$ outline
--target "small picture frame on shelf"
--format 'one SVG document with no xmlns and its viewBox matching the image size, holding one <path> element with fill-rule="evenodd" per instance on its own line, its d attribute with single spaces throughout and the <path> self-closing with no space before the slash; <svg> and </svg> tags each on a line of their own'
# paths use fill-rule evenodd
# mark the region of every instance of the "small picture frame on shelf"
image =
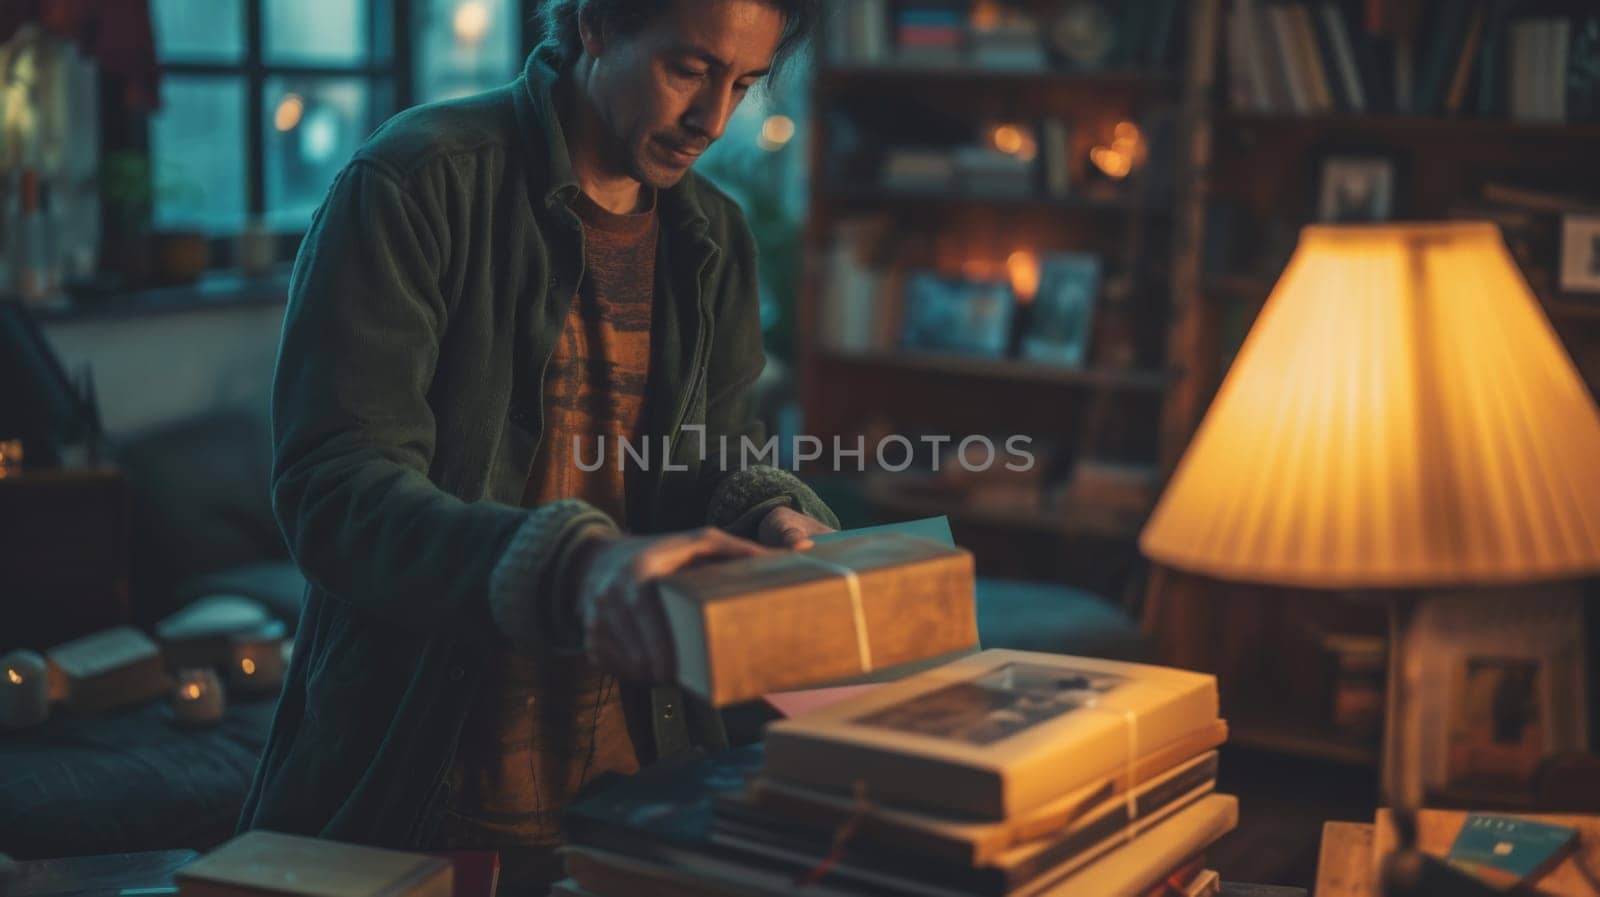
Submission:
<svg viewBox="0 0 1600 897">
<path fill-rule="evenodd" d="M 1600 213 L 1574 213 L 1563 216 L 1561 231 L 1560 290 L 1570 293 L 1600 293 Z"/>
<path fill-rule="evenodd" d="M 1317 202 L 1317 220 L 1328 223 L 1378 222 L 1391 220 L 1394 216 L 1398 180 L 1397 163 L 1393 157 L 1377 153 L 1354 154 L 1332 153 L 1322 157 L 1319 170 Z"/>
<path fill-rule="evenodd" d="M 1027 326 L 1021 341 L 1021 354 L 1024 359 L 1069 367 L 1082 367 L 1087 362 L 1095 306 L 1101 284 L 1101 262 L 1097 256 L 1078 253 L 1057 253 L 1046 257 L 1040 267 L 1039 287 L 1029 311 Z"/>
<path fill-rule="evenodd" d="M 904 314 L 901 331 L 901 348 L 908 351 L 943 352 L 998 358 L 1006 354 L 1015 304 L 1010 284 L 1003 280 L 974 280 L 946 277 L 930 271 L 915 271 L 908 276 L 904 291 Z"/>
</svg>

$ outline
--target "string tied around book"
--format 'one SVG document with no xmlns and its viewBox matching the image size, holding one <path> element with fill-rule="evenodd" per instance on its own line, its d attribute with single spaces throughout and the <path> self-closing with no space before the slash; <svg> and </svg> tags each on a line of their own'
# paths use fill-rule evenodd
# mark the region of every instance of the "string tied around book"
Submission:
<svg viewBox="0 0 1600 897">
<path fill-rule="evenodd" d="M 867 796 L 866 782 L 857 778 L 852 784 L 852 791 L 855 802 L 852 812 L 834 830 L 827 853 L 811 868 L 793 880 L 796 887 L 811 886 L 821 881 L 837 866 L 850 842 L 861 829 L 872 809 L 872 805 Z"/>
<path fill-rule="evenodd" d="M 866 622 L 860 579 L 856 571 L 845 565 L 819 558 L 805 552 L 797 552 L 793 556 L 820 566 L 844 578 L 851 605 L 854 633 L 857 646 L 858 657 L 861 673 L 870 672 L 873 668 L 868 628 Z"/>
<path fill-rule="evenodd" d="M 1119 715 L 1123 718 L 1128 741 L 1123 776 L 1122 791 L 1126 821 L 1122 831 L 1124 842 L 1131 842 L 1140 832 L 1139 806 L 1136 791 L 1136 770 L 1138 759 L 1138 714 L 1130 708 L 1118 708 L 1102 706 L 1097 697 L 1082 705 L 1086 708 Z"/>
</svg>

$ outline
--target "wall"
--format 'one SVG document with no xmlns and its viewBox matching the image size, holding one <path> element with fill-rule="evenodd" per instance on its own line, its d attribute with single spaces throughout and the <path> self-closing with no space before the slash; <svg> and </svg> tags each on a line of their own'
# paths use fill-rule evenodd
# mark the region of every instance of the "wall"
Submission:
<svg viewBox="0 0 1600 897">
<path fill-rule="evenodd" d="M 106 434 L 115 440 L 214 411 L 253 407 L 265 414 L 283 314 L 282 304 L 250 304 L 142 314 L 68 318 L 45 321 L 41 326 L 71 376 L 77 377 L 85 365 L 91 366 Z"/>
</svg>

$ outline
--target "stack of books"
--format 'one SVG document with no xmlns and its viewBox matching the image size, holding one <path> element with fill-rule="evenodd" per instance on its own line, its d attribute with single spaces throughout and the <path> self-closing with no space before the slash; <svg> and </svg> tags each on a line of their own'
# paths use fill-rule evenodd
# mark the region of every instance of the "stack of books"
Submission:
<svg viewBox="0 0 1600 897">
<path fill-rule="evenodd" d="M 1236 824 L 1236 799 L 1214 793 L 1218 746 L 1226 737 L 1213 677 L 1179 670 L 1029 652 L 987 651 L 850 696 L 836 703 L 769 727 L 764 743 L 704 759 L 656 768 L 605 787 L 569 809 L 566 879 L 554 892 L 569 897 L 617 897 L 633 894 L 767 895 L 792 892 L 798 885 L 817 895 L 903 895 L 907 897 L 1044 897 L 1091 894 L 1101 897 L 1215 893 L 1217 876 L 1205 869 L 1204 851 Z"/>
</svg>

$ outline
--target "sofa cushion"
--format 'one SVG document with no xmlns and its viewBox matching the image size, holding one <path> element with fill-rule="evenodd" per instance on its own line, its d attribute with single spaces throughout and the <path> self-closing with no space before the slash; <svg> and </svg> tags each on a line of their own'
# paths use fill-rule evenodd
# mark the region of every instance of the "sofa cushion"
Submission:
<svg viewBox="0 0 1600 897">
<path fill-rule="evenodd" d="M 292 632 L 298 621 L 306 589 L 306 581 L 293 562 L 285 560 L 245 564 L 194 577 L 181 584 L 176 591 L 177 603 L 186 606 L 199 599 L 215 595 L 237 595 L 262 603 L 273 617 L 285 623 Z"/>
<path fill-rule="evenodd" d="M 205 849 L 231 837 L 264 744 L 276 698 L 231 701 L 222 722 L 211 729 L 179 729 L 165 700 L 108 714 L 80 717 L 56 715 L 37 728 L 9 734 L 0 747 L 0 843 L 15 859 L 27 859 L 174 848 Z"/>
</svg>

